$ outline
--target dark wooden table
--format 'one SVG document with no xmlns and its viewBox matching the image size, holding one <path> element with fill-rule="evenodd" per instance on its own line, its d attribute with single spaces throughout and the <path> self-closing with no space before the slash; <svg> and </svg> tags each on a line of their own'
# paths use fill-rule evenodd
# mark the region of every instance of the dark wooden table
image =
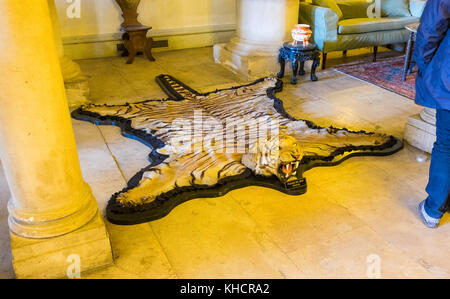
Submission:
<svg viewBox="0 0 450 299">
<path fill-rule="evenodd" d="M 286 60 L 290 60 L 292 64 L 292 73 L 291 84 L 297 84 L 297 72 L 300 76 L 305 74 L 304 65 L 306 61 L 311 60 L 313 61 L 311 71 L 311 81 L 317 81 L 318 79 L 315 73 L 316 69 L 320 64 L 320 52 L 315 44 L 310 43 L 306 47 L 302 44 L 297 44 L 295 45 L 291 42 L 287 42 L 283 44 L 283 47 L 279 51 L 279 55 L 278 59 L 281 66 L 281 70 L 277 75 L 278 78 L 284 78 L 285 66 Z M 298 68 L 300 63 L 300 69 Z"/>
<path fill-rule="evenodd" d="M 420 24 L 421 23 L 414 23 L 412 24 L 406 25 L 405 27 L 410 33 L 409 39 L 407 45 L 407 49 L 406 49 L 404 66 L 402 76 L 402 81 L 406 81 L 406 75 L 411 72 L 411 60 L 416 36 L 418 28 Z"/>
</svg>

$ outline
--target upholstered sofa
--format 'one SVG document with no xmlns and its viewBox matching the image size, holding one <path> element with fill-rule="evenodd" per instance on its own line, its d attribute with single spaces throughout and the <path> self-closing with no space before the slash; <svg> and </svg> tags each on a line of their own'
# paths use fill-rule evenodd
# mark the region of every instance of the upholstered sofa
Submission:
<svg viewBox="0 0 450 299">
<path fill-rule="evenodd" d="M 304 2 L 300 2 L 299 22 L 305 24 L 310 24 L 313 32 L 312 39 L 323 53 L 322 68 L 326 68 L 326 63 L 327 53 L 334 51 L 343 51 L 345 55 L 347 50 L 355 49 L 365 47 L 374 47 L 374 62 L 376 59 L 377 47 L 383 45 L 402 43 L 408 42 L 409 34 L 404 26 L 419 21 L 421 14 L 426 3 L 426 0 L 409 0 L 409 11 L 412 16 L 368 18 L 367 11 L 367 7 L 371 4 L 364 0 L 348 0 L 346 1 L 335 1 L 343 13 L 339 16 L 334 10 Z"/>
</svg>

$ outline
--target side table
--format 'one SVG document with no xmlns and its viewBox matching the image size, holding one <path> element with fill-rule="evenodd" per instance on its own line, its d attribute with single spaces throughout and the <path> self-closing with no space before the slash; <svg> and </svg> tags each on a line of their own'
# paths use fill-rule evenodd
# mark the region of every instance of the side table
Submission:
<svg viewBox="0 0 450 299">
<path fill-rule="evenodd" d="M 123 56 L 125 56 L 128 54 L 129 57 L 127 61 L 127 65 L 133 63 L 135 56 L 140 52 L 145 53 L 147 57 L 150 61 L 156 61 L 152 55 L 152 48 L 153 40 L 151 37 L 147 37 L 147 33 L 152 27 L 141 25 L 137 25 L 133 26 L 122 27 L 122 30 L 125 32 L 122 37 L 126 51 Z"/>
<path fill-rule="evenodd" d="M 411 70 L 411 59 L 415 41 L 416 36 L 418 28 L 420 24 L 421 23 L 412 23 L 414 24 L 406 25 L 405 27 L 409 32 L 410 33 L 406 51 L 405 56 L 404 66 L 402 76 L 402 81 L 406 81 L 406 76 Z"/>
<path fill-rule="evenodd" d="M 280 79 L 284 77 L 285 67 L 286 60 L 292 60 L 292 73 L 291 84 L 297 84 L 297 72 L 300 76 L 305 74 L 304 67 L 305 62 L 309 60 L 313 60 L 311 71 L 311 81 L 317 81 L 318 79 L 315 73 L 316 69 L 320 64 L 320 52 L 315 44 L 311 43 L 305 46 L 302 44 L 297 44 L 295 45 L 291 42 L 287 42 L 283 44 L 283 47 L 279 51 L 279 55 L 278 59 L 281 66 L 281 69 L 277 76 Z M 300 71 L 299 68 L 299 62 L 300 64 Z"/>
</svg>

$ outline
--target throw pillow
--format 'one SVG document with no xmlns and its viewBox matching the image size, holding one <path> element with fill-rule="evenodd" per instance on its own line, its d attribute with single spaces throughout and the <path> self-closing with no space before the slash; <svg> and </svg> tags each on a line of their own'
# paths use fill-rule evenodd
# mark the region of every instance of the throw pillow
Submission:
<svg viewBox="0 0 450 299">
<path fill-rule="evenodd" d="M 363 18 L 367 18 L 367 10 L 371 3 L 366 0 L 348 0 L 344 1 L 340 1 L 336 2 L 338 6 L 341 10 L 343 14 L 343 19 Z"/>
<path fill-rule="evenodd" d="M 409 1 L 407 0 L 381 0 L 381 16 L 384 17 L 406 17 L 411 16 L 411 14 L 409 10 Z"/>
<path fill-rule="evenodd" d="M 332 10 L 337 13 L 339 19 L 342 19 L 343 15 L 341 10 L 336 3 L 336 1 L 332 0 L 313 0 L 311 4 L 315 5 L 328 8 Z"/>
</svg>

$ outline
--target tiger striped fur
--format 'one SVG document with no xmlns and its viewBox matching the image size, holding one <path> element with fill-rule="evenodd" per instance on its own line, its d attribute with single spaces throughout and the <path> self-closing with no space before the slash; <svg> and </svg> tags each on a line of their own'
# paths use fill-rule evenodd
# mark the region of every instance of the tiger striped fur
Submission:
<svg viewBox="0 0 450 299">
<path fill-rule="evenodd" d="M 90 105 L 82 107 L 73 114 L 75 118 L 100 122 L 114 119 L 114 123 L 126 121 L 133 130 L 152 137 L 154 141 L 160 142 L 161 146 L 151 145 L 158 154 L 167 156 L 160 163 L 147 167 L 140 178 L 139 183 L 126 189 L 115 197 L 115 201 L 125 207 L 139 206 L 151 203 L 159 196 L 177 188 L 188 186 L 213 186 L 222 179 L 239 175 L 249 168 L 255 175 L 278 178 L 283 184 L 301 177 L 299 165 L 308 164 L 313 166 L 332 165 L 352 155 L 369 155 L 385 150 L 385 154 L 390 154 L 389 149 L 401 142 L 390 136 L 382 134 L 350 131 L 346 129 L 325 128 L 314 125 L 311 121 L 294 119 L 284 111 L 281 101 L 274 96 L 275 92 L 281 89 L 281 81 L 271 78 L 264 78 L 251 84 L 202 94 L 188 87 L 169 75 L 159 75 L 157 81 L 170 98 L 159 100 L 151 100 L 123 105 Z M 215 138 L 226 121 L 227 125 L 246 128 L 245 144 L 242 145 L 243 137 L 234 135 L 233 139 Z M 184 131 L 177 122 L 193 125 L 190 131 L 195 136 L 184 143 L 181 150 L 174 145 L 173 140 L 183 139 Z M 270 134 L 262 136 L 260 128 L 265 126 Z M 195 128 L 201 118 L 201 135 Z"/>
</svg>

